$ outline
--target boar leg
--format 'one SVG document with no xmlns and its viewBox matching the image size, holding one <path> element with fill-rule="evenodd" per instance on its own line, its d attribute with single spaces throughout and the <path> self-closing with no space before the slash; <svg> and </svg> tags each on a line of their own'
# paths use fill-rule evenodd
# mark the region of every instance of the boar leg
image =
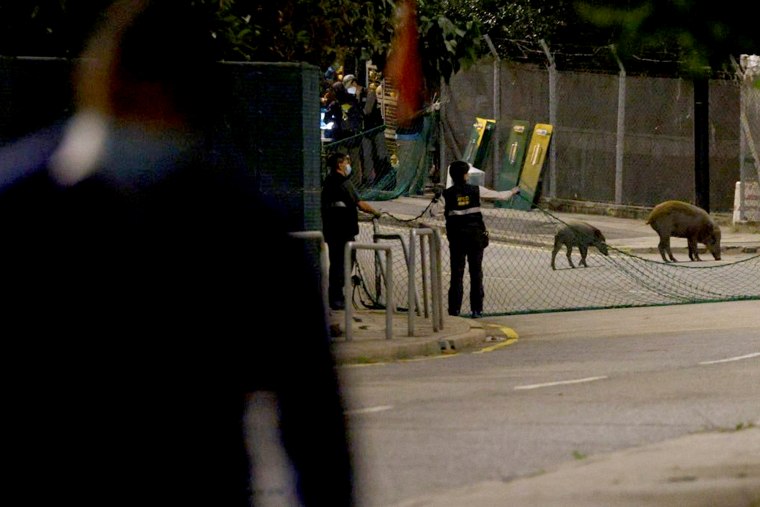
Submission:
<svg viewBox="0 0 760 507">
<path fill-rule="evenodd" d="M 698 246 L 696 238 L 692 237 L 687 238 L 689 257 L 691 261 L 701 261 L 701 260 L 698 254 Z"/>
<path fill-rule="evenodd" d="M 572 261 L 571 257 L 572 249 L 572 244 L 568 243 L 566 245 L 567 249 L 567 253 L 566 254 L 568 261 L 568 262 L 571 267 L 571 268 L 575 268 L 575 266 Z"/>
<path fill-rule="evenodd" d="M 587 267 L 586 260 L 587 253 L 589 248 L 585 245 L 579 245 L 579 249 L 581 254 L 581 259 L 580 264 L 585 267 Z"/>
<path fill-rule="evenodd" d="M 557 239 L 555 239 L 554 247 L 553 248 L 552 253 L 551 266 L 553 270 L 556 270 L 555 263 L 555 259 L 557 254 L 561 247 L 561 242 Z"/>
<path fill-rule="evenodd" d="M 661 255 L 664 262 L 669 262 L 668 258 L 666 258 L 666 252 L 671 262 L 677 262 L 672 253 L 670 245 L 670 235 L 661 234 L 658 249 Z"/>
</svg>

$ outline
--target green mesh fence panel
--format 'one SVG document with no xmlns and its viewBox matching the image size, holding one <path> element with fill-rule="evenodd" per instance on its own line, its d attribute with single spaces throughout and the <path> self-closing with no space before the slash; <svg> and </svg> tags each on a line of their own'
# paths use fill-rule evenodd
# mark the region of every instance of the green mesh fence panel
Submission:
<svg viewBox="0 0 760 507">
<path fill-rule="evenodd" d="M 555 232 L 564 225 L 562 220 L 540 208 L 526 211 L 485 206 L 482 211 L 492 240 L 485 252 L 483 265 L 485 297 L 484 314 L 491 316 L 541 312 L 760 299 L 760 255 L 733 262 L 723 260 L 718 264 L 710 262 L 691 262 L 667 263 L 642 257 L 609 247 L 609 256 L 604 256 L 594 247 L 590 247 L 587 259 L 588 267 L 580 267 L 578 249 L 574 247 L 573 260 L 577 267 L 573 270 L 567 263 L 564 247 L 556 257 L 556 272 L 550 268 Z M 426 210 L 418 218 L 402 220 L 387 215 L 380 221 L 362 222 L 359 242 L 390 242 L 393 246 L 394 301 L 398 309 L 408 310 L 407 259 L 409 248 L 410 228 L 424 226 L 438 229 L 442 237 L 441 257 L 443 276 L 444 313 L 450 274 L 448 248 L 443 219 L 429 216 Z M 385 276 L 371 251 L 359 251 L 357 258 L 354 304 L 369 307 L 384 307 L 385 297 L 382 293 Z M 417 293 L 415 308 L 429 308 L 430 269 L 423 273 L 418 241 L 416 281 Z M 465 299 L 461 313 L 469 314 L 469 279 L 465 274 Z"/>
<path fill-rule="evenodd" d="M 378 201 L 388 200 L 404 195 L 421 195 L 432 165 L 432 153 L 430 149 L 434 125 L 433 117 L 425 116 L 420 133 L 400 139 L 388 139 L 385 135 L 385 127 L 381 126 L 343 140 L 324 144 L 323 149 L 324 158 L 335 151 L 347 154 L 351 157 L 352 173 L 352 180 L 363 200 Z"/>
</svg>

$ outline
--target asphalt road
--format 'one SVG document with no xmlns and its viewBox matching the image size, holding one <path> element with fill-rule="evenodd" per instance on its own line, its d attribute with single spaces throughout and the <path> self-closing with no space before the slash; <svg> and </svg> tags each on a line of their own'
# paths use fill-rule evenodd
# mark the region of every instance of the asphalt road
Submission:
<svg viewBox="0 0 760 507">
<path fill-rule="evenodd" d="M 705 430 L 731 429 L 760 420 L 760 314 L 754 301 L 521 315 L 484 319 L 491 325 L 509 326 L 520 335 L 516 342 L 484 351 L 433 359 L 339 369 L 347 391 L 348 419 L 356 451 L 362 506 L 389 506 L 427 494 L 436 493 L 490 479 L 507 480 L 533 474 L 558 464 L 616 450 L 639 446 Z"/>
</svg>

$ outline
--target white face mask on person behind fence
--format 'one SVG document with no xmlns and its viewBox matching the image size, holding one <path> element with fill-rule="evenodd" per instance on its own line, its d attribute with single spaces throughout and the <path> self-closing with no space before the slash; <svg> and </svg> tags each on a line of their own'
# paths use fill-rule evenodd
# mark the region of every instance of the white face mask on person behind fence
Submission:
<svg viewBox="0 0 760 507">
<path fill-rule="evenodd" d="M 356 95 L 357 90 L 356 87 L 353 86 L 347 89 L 347 91 L 348 93 L 352 95 Z"/>
<path fill-rule="evenodd" d="M 350 176 L 352 172 L 352 168 L 350 164 L 347 164 L 344 169 L 345 171 L 345 175 L 346 177 Z"/>
</svg>

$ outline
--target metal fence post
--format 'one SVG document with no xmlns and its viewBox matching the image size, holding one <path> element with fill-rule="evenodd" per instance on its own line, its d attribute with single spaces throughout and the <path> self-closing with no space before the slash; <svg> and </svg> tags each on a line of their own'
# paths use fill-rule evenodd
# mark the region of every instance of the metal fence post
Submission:
<svg viewBox="0 0 760 507">
<path fill-rule="evenodd" d="M 408 323 L 408 336 L 414 336 L 415 322 L 414 310 L 412 306 L 416 295 L 416 239 L 419 235 L 421 244 L 424 240 L 425 236 L 429 236 L 429 260 L 424 257 L 424 248 L 421 248 L 421 255 L 423 283 L 426 284 L 425 278 L 427 271 L 425 261 L 430 263 L 431 289 L 431 305 L 433 309 L 433 315 L 432 320 L 434 331 L 438 331 L 443 319 L 439 315 L 442 304 L 440 277 L 440 258 L 439 253 L 440 245 L 435 239 L 435 232 L 430 228 L 412 228 L 410 232 L 410 242 L 408 266 L 408 298 L 409 302 Z M 427 298 L 424 297 L 422 303 L 427 318 Z"/>
</svg>

